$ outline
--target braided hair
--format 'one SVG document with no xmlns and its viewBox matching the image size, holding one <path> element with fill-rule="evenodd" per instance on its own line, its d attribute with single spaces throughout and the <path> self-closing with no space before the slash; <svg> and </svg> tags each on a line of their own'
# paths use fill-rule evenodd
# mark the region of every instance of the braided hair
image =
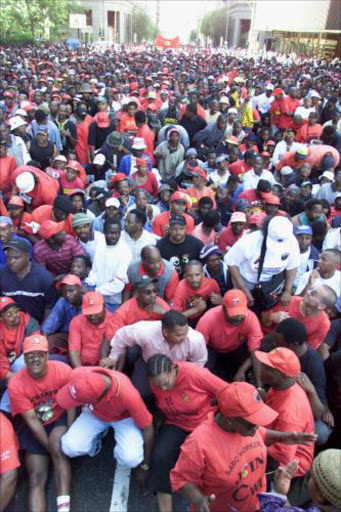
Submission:
<svg viewBox="0 0 341 512">
<path fill-rule="evenodd" d="M 158 376 L 163 373 L 170 373 L 172 368 L 173 363 L 171 359 L 167 356 L 162 354 L 156 354 L 148 359 L 146 364 L 147 372 L 147 376 L 152 378 Z"/>
</svg>

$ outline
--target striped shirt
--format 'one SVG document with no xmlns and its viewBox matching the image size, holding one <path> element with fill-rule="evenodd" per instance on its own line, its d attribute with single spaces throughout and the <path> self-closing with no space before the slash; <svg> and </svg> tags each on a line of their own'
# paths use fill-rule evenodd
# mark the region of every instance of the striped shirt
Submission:
<svg viewBox="0 0 341 512">
<path fill-rule="evenodd" d="M 66 240 L 58 250 L 52 249 L 44 239 L 35 244 L 33 252 L 33 259 L 42 266 L 47 268 L 54 276 L 61 274 L 69 273 L 71 266 L 72 258 L 77 255 L 84 255 L 84 252 L 79 242 L 75 238 L 70 235 L 66 235 Z"/>
</svg>

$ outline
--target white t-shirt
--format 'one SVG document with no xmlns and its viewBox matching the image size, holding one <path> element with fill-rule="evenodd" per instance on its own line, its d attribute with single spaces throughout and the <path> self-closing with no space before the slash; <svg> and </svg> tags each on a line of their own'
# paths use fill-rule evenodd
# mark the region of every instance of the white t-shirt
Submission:
<svg viewBox="0 0 341 512">
<path fill-rule="evenodd" d="M 301 116 L 303 120 L 307 120 L 309 116 L 309 114 L 313 112 L 316 113 L 316 109 L 313 107 L 307 108 L 303 106 L 298 106 L 295 112 L 295 115 L 299 115 Z"/>
<path fill-rule="evenodd" d="M 259 175 L 255 174 L 254 170 L 247 171 L 243 177 L 243 181 L 244 191 L 247 190 L 252 189 L 256 189 L 258 184 L 259 180 L 262 179 L 269 181 L 272 185 L 276 183 L 273 175 L 270 171 L 266 170 L 263 169 L 261 174 Z"/>
<path fill-rule="evenodd" d="M 314 285 L 326 285 L 333 289 L 339 298 L 341 295 L 341 271 L 335 271 L 334 275 L 328 279 L 324 279 L 321 277 L 315 281 Z M 308 283 L 312 270 L 303 274 L 301 277 L 296 291 L 296 295 L 299 295 L 304 290 Z"/>
<path fill-rule="evenodd" d="M 209 178 L 213 183 L 214 184 L 219 186 L 224 185 L 226 184 L 228 179 L 230 175 L 229 171 L 226 172 L 224 176 L 219 175 L 217 170 L 216 170 L 209 174 Z"/>
<path fill-rule="evenodd" d="M 258 108 L 259 112 L 262 114 L 269 112 L 271 105 L 271 103 L 275 100 L 274 96 L 267 97 L 265 93 L 262 94 L 254 98 L 255 102 L 254 101 L 255 105 L 254 106 Z"/>
<path fill-rule="evenodd" d="M 341 251 L 341 228 L 339 227 L 340 228 L 329 229 L 323 243 L 323 250 L 330 249 L 336 249 L 340 251 Z"/>
<path fill-rule="evenodd" d="M 238 266 L 240 273 L 245 280 L 255 284 L 257 283 L 258 270 L 258 266 L 263 239 L 263 235 L 261 231 L 256 231 L 245 235 L 239 239 L 227 253 L 224 258 L 226 264 L 232 266 Z M 266 251 L 262 273 L 260 277 L 260 281 L 269 281 L 274 275 L 279 273 L 284 270 L 288 270 L 299 267 L 300 261 L 300 256 L 299 245 L 293 234 L 289 240 L 284 243 L 278 243 L 278 250 L 274 251 Z"/>
</svg>

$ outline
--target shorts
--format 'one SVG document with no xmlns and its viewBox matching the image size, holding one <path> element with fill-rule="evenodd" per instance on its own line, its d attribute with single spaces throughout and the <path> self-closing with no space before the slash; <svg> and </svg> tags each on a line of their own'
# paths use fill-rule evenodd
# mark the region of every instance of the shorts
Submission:
<svg viewBox="0 0 341 512">
<path fill-rule="evenodd" d="M 28 453 L 32 454 L 49 456 L 49 452 L 42 446 L 36 438 L 26 423 L 23 428 L 22 432 L 20 436 L 20 449 L 24 450 Z M 48 436 L 56 427 L 63 426 L 67 426 L 67 414 L 65 413 L 54 422 L 43 426 Z"/>
</svg>

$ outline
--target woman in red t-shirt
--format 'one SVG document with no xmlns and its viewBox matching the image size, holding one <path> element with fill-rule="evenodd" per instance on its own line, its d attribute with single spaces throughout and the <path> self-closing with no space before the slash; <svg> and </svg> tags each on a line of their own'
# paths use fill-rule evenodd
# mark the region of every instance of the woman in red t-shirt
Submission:
<svg viewBox="0 0 341 512">
<path fill-rule="evenodd" d="M 149 194 L 156 198 L 158 193 L 159 187 L 158 182 L 153 172 L 148 171 L 148 160 L 144 158 L 137 158 L 136 160 L 137 172 L 133 173 L 131 177 L 135 183 L 135 188 L 141 188 L 145 190 Z"/>
<path fill-rule="evenodd" d="M 147 372 L 151 388 L 155 397 L 157 405 L 164 417 L 164 422 L 155 439 L 152 457 L 151 470 L 147 485 L 149 490 L 157 493 L 159 510 L 172 511 L 172 494 L 169 477 L 170 471 L 175 465 L 180 453 L 180 447 L 189 434 L 206 419 L 209 413 L 217 411 L 217 402 L 216 397 L 222 389 L 226 387 L 226 382 L 212 374 L 209 370 L 199 367 L 189 362 L 174 362 L 166 355 L 158 354 L 151 357 L 147 362 Z"/>
</svg>

